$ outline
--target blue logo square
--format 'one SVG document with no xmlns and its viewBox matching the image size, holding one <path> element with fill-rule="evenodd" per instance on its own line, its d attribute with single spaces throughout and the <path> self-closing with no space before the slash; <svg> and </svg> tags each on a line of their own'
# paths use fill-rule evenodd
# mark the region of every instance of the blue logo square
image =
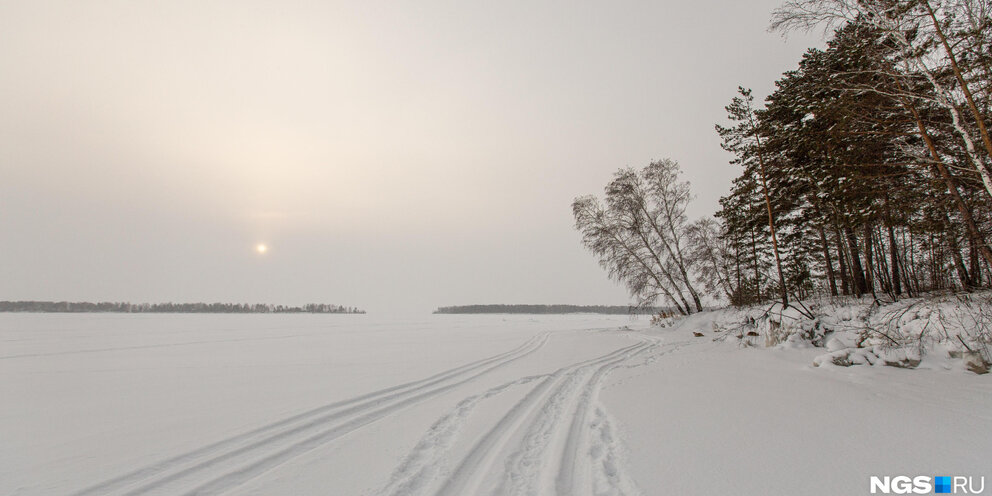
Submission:
<svg viewBox="0 0 992 496">
<path fill-rule="evenodd" d="M 935 479 L 935 493 L 951 493 L 951 477 L 947 476 L 936 476 Z"/>
</svg>

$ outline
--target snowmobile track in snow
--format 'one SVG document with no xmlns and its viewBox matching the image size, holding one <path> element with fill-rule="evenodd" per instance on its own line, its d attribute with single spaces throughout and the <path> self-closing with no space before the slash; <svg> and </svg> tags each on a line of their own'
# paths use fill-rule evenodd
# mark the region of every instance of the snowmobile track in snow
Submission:
<svg viewBox="0 0 992 496">
<path fill-rule="evenodd" d="M 346 434 L 410 406 L 440 395 L 498 368 L 503 367 L 540 349 L 548 341 L 548 334 L 544 333 L 529 340 L 513 350 L 457 367 L 420 380 L 391 387 L 346 400 L 328 404 L 158 462 L 78 491 L 73 496 L 83 496 L 117 494 L 134 495 L 155 493 L 196 495 L 219 494 L 239 486 L 251 479 L 291 459 L 320 447 Z"/>
<path fill-rule="evenodd" d="M 603 380 L 609 372 L 631 358 L 656 349 L 660 345 L 654 340 L 643 338 L 642 342 L 615 350 L 599 357 L 569 365 L 546 375 L 524 377 L 463 400 L 450 412 L 437 421 L 394 473 L 390 484 L 378 494 L 385 496 L 412 496 L 425 493 L 445 469 L 450 450 L 461 426 L 478 403 L 513 386 L 540 380 L 534 387 L 478 440 L 434 492 L 434 496 L 456 496 L 479 493 L 485 478 L 501 471 L 499 461 L 504 460 L 501 478 L 493 494 L 555 494 L 561 496 L 583 494 L 596 487 L 596 494 L 639 495 L 636 485 L 626 478 L 618 462 L 617 443 L 607 414 L 598 404 L 597 396 Z"/>
</svg>

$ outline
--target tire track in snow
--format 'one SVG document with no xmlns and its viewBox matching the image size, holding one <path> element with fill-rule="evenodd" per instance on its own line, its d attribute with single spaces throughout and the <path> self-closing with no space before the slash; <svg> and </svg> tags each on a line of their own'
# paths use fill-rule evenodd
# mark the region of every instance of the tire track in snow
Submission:
<svg viewBox="0 0 992 496">
<path fill-rule="evenodd" d="M 507 463 L 507 472 L 502 485 L 497 490 L 498 495 L 510 490 L 515 494 L 525 491 L 541 495 L 540 477 L 556 464 L 561 455 L 548 449 L 552 438 L 561 430 L 560 414 L 573 396 L 578 392 L 583 377 L 594 369 L 598 372 L 617 365 L 635 355 L 656 347 L 654 341 L 646 341 L 616 350 L 600 357 L 570 365 L 557 370 L 538 384 L 504 416 L 497 423 L 485 436 L 476 443 L 454 471 L 435 494 L 439 496 L 460 496 L 479 493 L 479 488 L 487 474 L 492 473 L 500 455 L 521 429 L 526 429 L 521 446 Z M 588 381 L 586 388 L 598 387 L 599 382 Z M 507 478 L 511 487 L 507 489 Z M 406 495 L 415 493 L 394 493 Z"/>
<path fill-rule="evenodd" d="M 120 493 L 130 495 L 144 494 L 174 486 L 168 494 L 215 494 L 232 488 L 278 465 L 401 409 L 439 395 L 537 351 L 547 342 L 549 334 L 545 333 L 529 340 L 515 349 L 439 373 L 424 379 L 395 386 L 312 409 L 153 464 L 78 491 L 73 496 L 87 496 Z M 223 471 L 220 476 L 211 478 L 211 469 L 218 467 Z M 201 484 L 189 490 L 190 484 Z"/>
</svg>

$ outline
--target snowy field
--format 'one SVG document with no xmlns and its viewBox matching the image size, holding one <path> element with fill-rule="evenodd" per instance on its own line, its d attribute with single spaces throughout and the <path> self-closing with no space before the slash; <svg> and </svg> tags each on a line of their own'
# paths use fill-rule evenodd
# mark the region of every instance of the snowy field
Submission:
<svg viewBox="0 0 992 496">
<path fill-rule="evenodd" d="M 735 343 L 711 341 L 712 316 L 695 316 L 673 329 L 648 328 L 646 319 L 611 316 L 490 316 L 444 315 L 392 320 L 366 315 L 204 315 L 0 314 L 0 495 L 228 494 L 455 495 L 868 494 L 869 475 L 973 475 L 992 481 L 992 378 L 957 371 L 907 370 L 885 367 L 811 367 L 820 350 L 739 348 Z"/>
</svg>

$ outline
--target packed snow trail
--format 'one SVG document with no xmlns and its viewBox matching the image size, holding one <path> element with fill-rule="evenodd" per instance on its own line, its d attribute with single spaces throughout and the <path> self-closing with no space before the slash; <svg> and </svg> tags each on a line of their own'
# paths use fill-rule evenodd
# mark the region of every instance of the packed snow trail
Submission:
<svg viewBox="0 0 992 496">
<path fill-rule="evenodd" d="M 422 380 L 388 388 L 347 400 L 330 404 L 296 415 L 157 463 L 76 492 L 74 496 L 121 494 L 129 496 L 154 493 L 198 495 L 221 494 L 278 465 L 388 415 L 394 414 L 406 407 L 439 395 L 522 358 L 542 348 L 549 339 L 546 333 L 531 339 L 513 350 L 452 369 Z"/>
<path fill-rule="evenodd" d="M 614 368 L 658 349 L 657 339 L 631 334 L 637 342 L 539 374 L 523 375 L 478 392 L 470 384 L 544 348 L 551 338 L 550 333 L 541 333 L 513 349 L 414 381 L 314 408 L 149 465 L 77 491 L 72 496 L 169 494 L 210 495 L 232 493 L 248 482 L 288 462 L 387 417 L 402 416 L 403 411 L 418 404 L 465 389 L 468 393 L 437 421 L 402 462 L 380 494 L 394 496 L 488 494 L 537 494 L 580 495 L 597 486 L 599 494 L 632 495 L 640 494 L 623 471 L 608 418 L 596 398 L 604 377 Z M 463 428 L 479 405 L 510 390 L 529 386 L 529 391 L 477 439 L 463 439 Z M 472 448 L 458 460 L 452 460 L 452 448 L 466 443 Z M 449 463 L 458 463 L 454 471 L 448 470 Z"/>
<path fill-rule="evenodd" d="M 582 495 L 591 490 L 594 471 L 600 486 L 605 482 L 609 487 L 602 488 L 597 494 L 635 495 L 640 493 L 621 471 L 612 436 L 603 434 L 604 419 L 594 424 L 588 415 L 602 381 L 610 370 L 636 356 L 655 350 L 659 345 L 655 340 L 641 336 L 640 343 L 615 350 L 596 358 L 575 363 L 561 368 L 546 376 L 499 420 L 468 452 L 435 492 L 429 494 L 431 478 L 440 472 L 460 426 L 479 402 L 511 386 L 535 381 L 540 377 L 527 377 L 467 399 L 435 424 L 394 474 L 391 483 L 380 494 L 384 496 L 411 496 L 421 494 L 452 496 L 468 494 L 533 494 Z M 485 490 L 482 486 L 488 478 L 500 471 L 501 461 L 503 474 L 494 491 Z M 607 455 L 611 457 L 606 463 L 602 458 Z M 595 408 L 603 416 L 601 407 Z"/>
</svg>

